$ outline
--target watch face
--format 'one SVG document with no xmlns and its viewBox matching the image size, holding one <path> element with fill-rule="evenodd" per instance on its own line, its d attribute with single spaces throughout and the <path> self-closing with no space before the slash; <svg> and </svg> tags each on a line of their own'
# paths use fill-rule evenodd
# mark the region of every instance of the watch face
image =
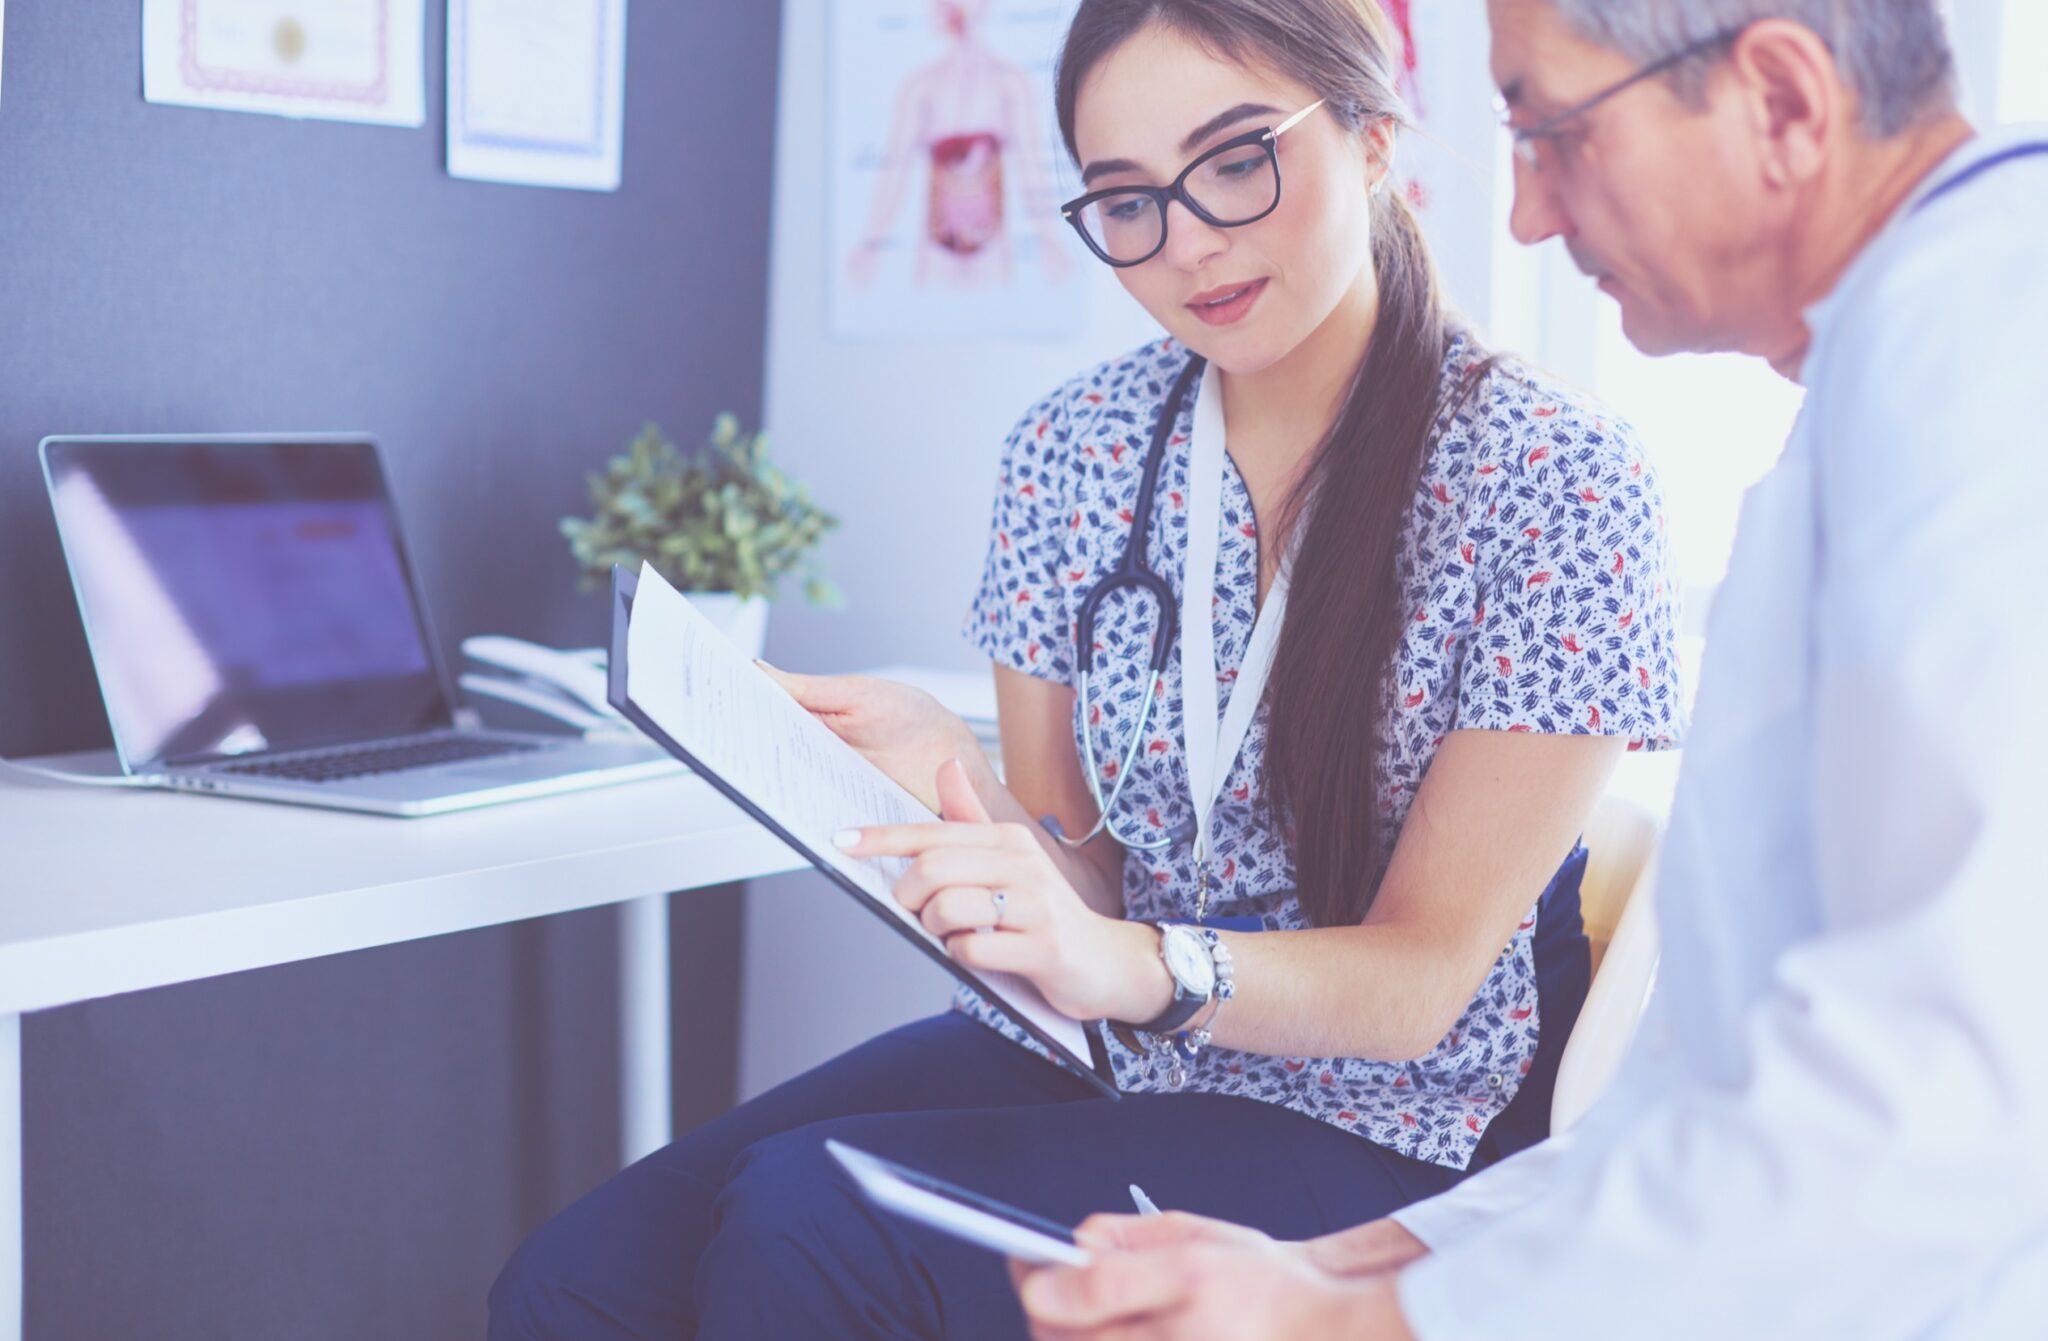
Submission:
<svg viewBox="0 0 2048 1341">
<path fill-rule="evenodd" d="M 1182 927 L 1169 927 L 1163 933 L 1162 951 L 1169 972 L 1185 992 L 1200 997 L 1206 997 L 1213 991 L 1215 980 L 1214 962 L 1206 945 L 1199 934 Z"/>
</svg>

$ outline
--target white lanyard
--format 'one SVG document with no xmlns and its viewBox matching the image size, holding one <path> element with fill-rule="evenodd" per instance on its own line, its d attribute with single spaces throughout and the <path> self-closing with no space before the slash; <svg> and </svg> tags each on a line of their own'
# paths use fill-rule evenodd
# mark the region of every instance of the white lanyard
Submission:
<svg viewBox="0 0 2048 1341">
<path fill-rule="evenodd" d="M 1185 758 L 1196 823 L 1194 854 L 1206 906 L 1206 862 L 1210 854 L 1210 817 L 1264 695 L 1284 615 L 1287 595 L 1287 566 L 1284 560 L 1259 612 L 1223 720 L 1217 718 L 1218 689 L 1214 633 L 1214 602 L 1226 461 L 1225 420 L 1221 378 L 1213 362 L 1204 373 L 1197 402 L 1190 453 L 1188 537 L 1180 623 Z"/>
</svg>

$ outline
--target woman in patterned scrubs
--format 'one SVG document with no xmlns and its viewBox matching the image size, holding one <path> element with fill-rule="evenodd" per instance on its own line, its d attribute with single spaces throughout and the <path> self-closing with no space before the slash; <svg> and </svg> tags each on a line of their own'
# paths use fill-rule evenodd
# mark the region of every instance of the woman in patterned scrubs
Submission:
<svg viewBox="0 0 2048 1341">
<path fill-rule="evenodd" d="M 833 1136 L 1064 1223 L 1127 1206 L 1133 1181 L 1160 1202 L 1300 1239 L 1381 1216 L 1544 1136 L 1557 1056 L 1586 989 L 1577 836 L 1623 751 L 1672 745 L 1679 730 L 1672 605 L 1657 489 L 1628 428 L 1522 364 L 1490 357 L 1442 311 L 1415 220 L 1387 181 L 1397 105 L 1388 28 L 1371 0 L 1084 0 L 1068 38 L 1058 85 L 1061 125 L 1090 192 L 1174 183 L 1190 159 L 1314 107 L 1272 142 L 1278 204 L 1242 226 L 1217 226 L 1173 200 L 1158 251 L 1116 272 L 1165 335 L 1068 381 L 1028 411 L 1004 445 L 987 563 L 967 632 L 996 665 L 1006 786 L 959 722 L 913 691 L 875 681 L 784 677 L 798 699 L 948 821 L 861 833 L 851 851 L 914 859 L 896 892 L 963 964 L 1020 973 L 1075 1019 L 1151 1022 L 1173 998 L 1158 924 L 1204 921 L 1235 962 L 1235 988 L 1204 1047 L 1161 1066 L 1163 1040 L 1102 1028 L 1122 1098 L 1108 1100 L 1038 1054 L 985 1002 L 891 1032 L 746 1104 L 616 1177 L 530 1238 L 493 1292 L 493 1336 L 1011 1337 L 1024 1328 L 997 1257 L 874 1211 L 828 1163 L 822 1142 Z M 1117 777 L 1147 683 L 1155 604 L 1116 596 L 1095 622 L 1093 701 L 1084 715 L 1075 689 L 1078 604 L 1135 543 L 1180 600 L 1191 580 L 1190 517 L 1207 489 L 1217 534 L 1210 619 L 1187 609 L 1128 777 Z M 1187 742 L 1216 727 L 1187 713 L 1190 629 L 1210 628 L 1215 714 L 1257 677 L 1246 649 L 1264 609 L 1285 609 L 1269 678 L 1239 749 L 1222 742 L 1204 861 L 1195 860 Z M 1131 535 L 1143 460 L 1172 385 L 1196 354 L 1209 366 L 1169 437 L 1148 534 Z M 1121 834 L 1067 847 L 1040 820 L 1080 837 L 1099 817 L 1081 772 L 1086 731 Z M 1217 479 L 1195 473 L 1203 414 L 1229 444 Z M 1235 177 L 1259 172 L 1264 149 L 1224 156 Z M 1109 197 L 1116 220 L 1145 222 L 1134 197 Z"/>
</svg>

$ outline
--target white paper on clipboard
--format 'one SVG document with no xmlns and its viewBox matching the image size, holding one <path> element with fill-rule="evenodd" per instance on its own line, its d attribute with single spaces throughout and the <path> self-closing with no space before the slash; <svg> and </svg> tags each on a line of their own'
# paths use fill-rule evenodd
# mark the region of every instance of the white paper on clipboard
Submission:
<svg viewBox="0 0 2048 1341">
<path fill-rule="evenodd" d="M 798 841 L 810 855 L 850 880 L 863 895 L 943 955 L 943 944 L 892 896 L 895 882 L 910 863 L 902 859 L 863 859 L 842 854 L 831 839 L 844 828 L 933 822 L 934 816 L 920 802 L 817 721 L 739 651 L 650 565 L 642 565 L 627 635 L 626 697 L 666 735 Z M 973 973 L 955 965 L 955 971 L 986 983 L 1006 1004 L 1085 1063 L 1091 1054 L 1084 1025 L 1058 1011 L 1024 978 L 1004 973 Z"/>
</svg>

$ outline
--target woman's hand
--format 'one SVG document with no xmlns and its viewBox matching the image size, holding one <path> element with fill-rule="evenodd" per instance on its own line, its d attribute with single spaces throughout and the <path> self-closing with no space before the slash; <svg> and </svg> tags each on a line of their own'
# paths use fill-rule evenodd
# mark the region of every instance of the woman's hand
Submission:
<svg viewBox="0 0 2048 1341">
<path fill-rule="evenodd" d="M 940 810 L 934 781 L 941 765 L 953 759 L 972 759 L 985 765 L 978 741 L 963 721 L 926 692 L 895 682 L 863 676 L 812 676 L 789 673 L 760 662 L 759 667 L 840 738 L 935 812 Z"/>
<path fill-rule="evenodd" d="M 912 864 L 896 884 L 895 897 L 940 939 L 956 962 L 977 970 L 1018 973 L 1030 980 L 1055 1008 L 1076 1019 L 1147 1020 L 1164 1011 L 1172 996 L 1172 983 L 1159 954 L 1157 933 L 1150 927 L 1105 917 L 1089 908 L 1062 875 L 1027 823 L 993 823 L 957 759 L 939 768 L 934 781 L 944 823 L 877 827 L 849 832 L 840 846 L 852 856 L 910 858 Z"/>
</svg>

